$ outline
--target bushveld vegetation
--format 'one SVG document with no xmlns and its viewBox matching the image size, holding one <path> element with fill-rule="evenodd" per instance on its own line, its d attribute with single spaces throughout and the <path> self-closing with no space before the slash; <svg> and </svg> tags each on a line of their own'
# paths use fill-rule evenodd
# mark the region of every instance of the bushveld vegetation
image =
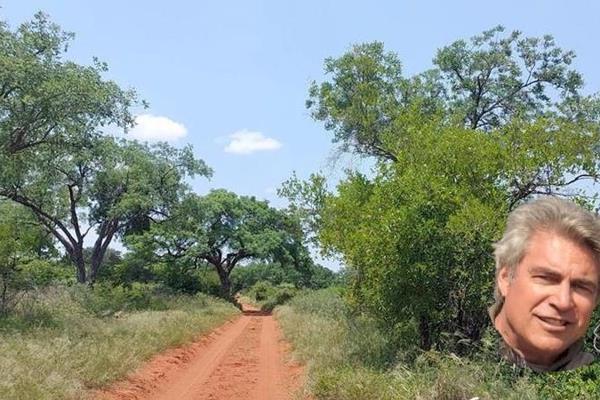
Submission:
<svg viewBox="0 0 600 400">
<path fill-rule="evenodd" d="M 0 398 L 81 398 L 85 389 L 100 387 L 125 373 L 157 350 L 184 342 L 237 313 L 231 305 L 206 296 L 211 294 L 231 301 L 239 290 L 268 310 L 283 303 L 277 314 L 298 355 L 309 364 L 309 390 L 316 399 L 594 398 L 600 392 L 598 364 L 568 373 L 539 376 L 513 370 L 490 357 L 488 306 L 491 300 L 494 274 L 491 244 L 500 236 L 507 213 L 521 202 L 542 193 L 570 197 L 587 207 L 597 207 L 597 196 L 584 183 L 599 180 L 600 98 L 583 92 L 583 77 L 571 67 L 574 54 L 558 47 L 552 37 L 530 38 L 498 27 L 467 40 L 459 40 L 437 51 L 431 70 L 405 78 L 398 56 L 377 42 L 354 45 L 345 55 L 325 60 L 325 81 L 310 85 L 307 106 L 315 120 L 323 122 L 339 149 L 370 160 L 371 171 L 349 170 L 333 190 L 318 172 L 305 181 L 293 176 L 279 191 L 291 201 L 288 209 L 275 209 L 264 201 L 218 189 L 201 196 L 191 191 L 189 177 L 209 177 L 213 171 L 187 147 L 177 149 L 167 144 L 147 145 L 105 134 L 106 126 L 126 132 L 134 125 L 133 106 L 145 106 L 135 93 L 103 78 L 108 66 L 98 61 L 87 67 L 64 59 L 71 37 L 41 13 L 14 30 L 0 22 L 0 294 Z M 346 269 L 337 276 L 313 262 L 308 243 L 343 259 Z M 118 238 L 127 250 L 122 254 L 109 247 Z M 97 238 L 86 248 L 92 231 Z M 311 291 L 335 284 L 335 289 Z"/>
<path fill-rule="evenodd" d="M 417 320 L 421 349 L 434 348 L 448 333 L 460 340 L 479 341 L 489 321 L 486 312 L 495 275 L 490 245 L 499 238 L 507 213 L 519 203 L 536 195 L 547 194 L 572 197 L 591 207 L 596 206 L 596 195 L 584 191 L 581 182 L 598 180 L 600 156 L 596 150 L 600 135 L 600 97 L 583 93 L 583 77 L 570 67 L 574 54 L 559 48 L 552 37 L 527 38 L 516 32 L 506 34 L 500 26 L 468 40 L 459 40 L 437 51 L 432 69 L 412 77 L 403 77 L 399 58 L 378 42 L 357 45 L 342 56 L 325 60 L 326 81 L 311 84 L 307 106 L 316 120 L 323 122 L 341 149 L 375 161 L 371 172 L 349 170 L 333 192 L 327 189 L 324 178 L 314 175 L 306 182 L 293 177 L 281 189 L 325 252 L 339 254 L 345 262 L 350 276 L 349 300 L 392 327 L 409 319 Z"/>
<path fill-rule="evenodd" d="M 443 348 L 425 351 L 418 349 L 418 326 L 413 322 L 409 321 L 392 331 L 388 330 L 369 314 L 358 313 L 350 307 L 337 289 L 302 292 L 285 305 L 275 310 L 286 336 L 294 344 L 296 356 L 308 364 L 308 390 L 317 399 L 345 400 L 428 399 L 593 399 L 599 397 L 600 364 L 568 372 L 541 375 L 516 370 L 505 364 L 498 362 L 495 350 L 484 340 L 473 347 L 471 357 L 460 357 Z"/>
<path fill-rule="evenodd" d="M 209 177 L 213 171 L 187 147 L 179 149 L 164 143 L 149 146 L 127 138 L 126 133 L 134 124 L 133 106 L 146 106 L 133 90 L 125 90 L 103 77 L 108 67 L 96 59 L 89 67 L 66 60 L 66 50 L 74 35 L 63 30 L 42 13 L 13 30 L 0 21 L 0 373 L 0 399 L 39 399 L 84 398 L 86 389 L 97 388 L 121 377 L 155 353 L 190 340 L 238 313 L 232 303 L 232 271 L 243 270 L 233 282 L 237 291 L 270 278 L 274 284 L 286 284 L 292 288 L 326 286 L 333 274 L 313 262 L 304 243 L 300 222 L 293 213 L 271 207 L 267 202 L 217 189 L 201 197 L 192 192 L 187 179 L 194 176 Z M 123 254 L 110 247 L 118 238 L 125 247 Z M 124 139 L 105 133 L 121 129 Z M 285 271 L 283 275 L 266 274 L 268 269 Z M 229 300 L 218 300 L 208 294 Z"/>
<path fill-rule="evenodd" d="M 315 302 L 296 297 L 279 315 L 303 357 L 312 364 L 311 389 L 318 399 L 410 398 L 599 398 L 600 389 L 595 382 L 598 366 L 566 374 L 541 376 L 517 376 L 487 359 L 484 349 L 490 325 L 487 309 L 492 299 L 494 276 L 492 245 L 501 235 L 508 212 L 522 202 L 539 195 L 552 195 L 571 198 L 586 207 L 598 208 L 597 195 L 592 184 L 598 182 L 600 157 L 596 147 L 600 137 L 600 97 L 583 92 L 583 77 L 571 67 L 574 53 L 560 49 L 551 36 L 529 37 L 497 27 L 467 40 L 459 40 L 436 51 L 433 68 L 415 76 L 404 76 L 398 56 L 378 42 L 358 44 L 339 57 L 325 59 L 325 80 L 311 84 L 306 108 L 330 131 L 340 154 L 349 153 L 369 160 L 370 170 L 349 169 L 333 190 L 319 172 L 303 181 L 294 176 L 280 188 L 312 239 L 324 252 L 342 257 L 347 269 L 344 296 L 335 302 L 348 311 L 330 314 Z"/>
</svg>

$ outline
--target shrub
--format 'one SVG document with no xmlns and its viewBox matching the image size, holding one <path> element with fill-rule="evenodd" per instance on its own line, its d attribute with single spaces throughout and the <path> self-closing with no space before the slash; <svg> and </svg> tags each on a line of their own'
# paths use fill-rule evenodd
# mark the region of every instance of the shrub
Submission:
<svg viewBox="0 0 600 400">
<path fill-rule="evenodd" d="M 293 343 L 297 356 L 308 363 L 308 387 L 316 400 L 403 399 L 423 399 L 452 400 L 478 398 L 482 399 L 530 399 L 597 398 L 595 383 L 598 379 L 598 369 L 587 372 L 574 372 L 569 379 L 557 374 L 561 380 L 551 381 L 553 375 L 533 375 L 526 373 L 517 373 L 507 365 L 488 361 L 484 358 L 478 359 L 457 356 L 451 353 L 433 351 L 421 352 L 407 356 L 406 351 L 414 348 L 419 334 L 411 322 L 396 326 L 395 330 L 386 330 L 371 316 L 350 311 L 336 290 L 326 290 L 302 292 L 276 311 L 285 335 Z"/>
<path fill-rule="evenodd" d="M 275 286 L 273 286 L 270 282 L 262 281 L 255 284 L 244 293 L 247 296 L 252 300 L 259 304 L 263 311 L 272 311 L 276 306 L 284 304 L 294 297 L 299 291 L 294 285 L 285 283 Z"/>
<path fill-rule="evenodd" d="M 580 368 L 575 370 L 557 373 L 551 373 L 533 376 L 531 381 L 536 385 L 540 398 L 551 399 L 591 399 L 600 397 L 600 363 L 596 363 L 589 366 Z"/>
<path fill-rule="evenodd" d="M 81 306 L 95 315 L 100 316 L 109 316 L 119 311 L 140 310 L 144 309 L 159 310 L 164 310 L 166 307 L 166 298 L 163 294 L 165 290 L 154 284 L 133 283 L 130 287 L 120 286 L 114 286 L 109 283 L 100 283 L 95 285 L 92 289 L 82 285 L 77 285 L 72 288 L 71 293 L 73 297 Z"/>
<path fill-rule="evenodd" d="M 40 259 L 34 259 L 22 266 L 22 273 L 24 278 L 28 283 L 30 287 L 41 287 L 60 282 L 71 284 L 75 282 L 75 278 L 73 274 L 72 267 L 58 262 Z"/>
<path fill-rule="evenodd" d="M 265 281 L 261 281 L 256 283 L 251 287 L 249 289 L 246 293 L 248 296 L 258 302 L 262 302 L 275 295 L 276 290 L 274 286 L 269 282 Z"/>
</svg>

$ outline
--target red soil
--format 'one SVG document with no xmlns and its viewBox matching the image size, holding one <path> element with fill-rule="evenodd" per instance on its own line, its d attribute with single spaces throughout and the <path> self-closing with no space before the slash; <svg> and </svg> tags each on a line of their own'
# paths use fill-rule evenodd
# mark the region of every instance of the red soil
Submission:
<svg viewBox="0 0 600 400">
<path fill-rule="evenodd" d="M 97 393 L 96 400 L 224 400 L 233 399 L 256 400 L 288 400 L 300 398 L 294 397 L 302 385 L 303 370 L 300 365 L 287 361 L 289 347 L 282 339 L 281 333 L 276 321 L 272 316 L 245 305 L 243 315 L 233 321 L 227 323 L 188 346 L 171 350 L 157 356 L 125 380 Z"/>
</svg>

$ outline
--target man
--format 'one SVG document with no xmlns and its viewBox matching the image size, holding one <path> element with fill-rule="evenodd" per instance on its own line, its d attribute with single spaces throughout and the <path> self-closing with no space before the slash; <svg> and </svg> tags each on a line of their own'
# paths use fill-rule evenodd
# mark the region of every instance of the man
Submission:
<svg viewBox="0 0 600 400">
<path fill-rule="evenodd" d="M 598 303 L 600 287 L 600 223 L 595 215 L 570 202 L 551 197 L 545 197 L 520 206 L 510 214 L 504 236 L 495 244 L 496 272 L 495 304 L 489 310 L 495 327 L 502 338 L 501 355 L 514 364 L 528 367 L 537 372 L 569 370 L 591 363 L 594 359 L 591 354 L 583 352 L 583 341 L 594 309 Z"/>
</svg>

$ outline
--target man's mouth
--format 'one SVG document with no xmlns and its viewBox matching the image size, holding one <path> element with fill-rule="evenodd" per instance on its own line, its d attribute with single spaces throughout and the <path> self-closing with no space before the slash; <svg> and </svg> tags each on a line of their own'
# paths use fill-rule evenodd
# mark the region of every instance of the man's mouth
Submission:
<svg viewBox="0 0 600 400">
<path fill-rule="evenodd" d="M 569 321 L 561 318 L 549 317 L 538 316 L 539 319 L 545 323 L 552 326 L 557 327 L 562 327 L 566 326 L 571 323 Z"/>
</svg>

